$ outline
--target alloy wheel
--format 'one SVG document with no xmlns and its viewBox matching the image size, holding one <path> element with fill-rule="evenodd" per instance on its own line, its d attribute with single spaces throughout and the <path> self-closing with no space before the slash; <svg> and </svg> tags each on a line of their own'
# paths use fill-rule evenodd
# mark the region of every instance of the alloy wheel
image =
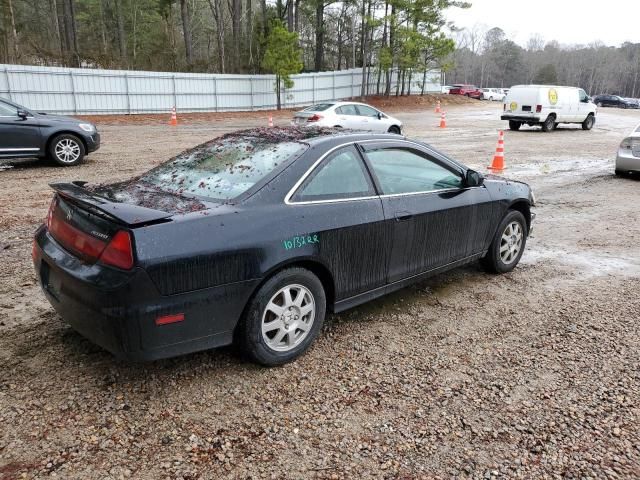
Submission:
<svg viewBox="0 0 640 480">
<path fill-rule="evenodd" d="M 500 246 L 500 256 L 502 261 L 505 265 L 509 265 L 515 261 L 522 247 L 523 239 L 524 238 L 522 225 L 518 222 L 514 221 L 509 223 L 502 234 Z"/>
<path fill-rule="evenodd" d="M 284 352 L 290 351 L 300 345 L 310 332 L 315 318 L 315 299 L 310 290 L 300 284 L 292 284 L 281 288 L 272 296 L 263 313 L 261 327 L 263 340 L 269 348 L 275 351 Z"/>
<path fill-rule="evenodd" d="M 73 163 L 79 159 L 81 152 L 80 145 L 75 141 L 68 138 L 64 138 L 57 142 L 54 151 L 56 156 L 59 161 L 63 163 Z"/>
</svg>

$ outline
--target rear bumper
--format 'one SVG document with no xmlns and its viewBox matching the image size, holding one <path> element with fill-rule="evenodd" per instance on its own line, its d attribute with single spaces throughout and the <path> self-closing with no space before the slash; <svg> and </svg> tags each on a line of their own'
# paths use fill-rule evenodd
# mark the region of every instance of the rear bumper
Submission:
<svg viewBox="0 0 640 480">
<path fill-rule="evenodd" d="M 531 115 L 526 115 L 506 114 L 501 115 L 501 120 L 516 121 L 524 123 L 540 123 L 541 120 L 539 116 Z"/>
<path fill-rule="evenodd" d="M 41 227 L 36 233 L 34 248 L 34 266 L 42 289 L 47 299 L 62 319 L 83 336 L 111 353 L 120 359 L 138 361 L 156 360 L 226 345 L 232 342 L 233 331 L 252 292 L 258 281 L 242 282 L 204 289 L 177 295 L 162 296 L 143 268 L 137 268 L 130 272 L 124 272 L 99 265 L 85 265 L 68 253 Z M 156 325 L 157 317 L 184 313 L 184 321 L 160 325 Z"/>
<path fill-rule="evenodd" d="M 619 150 L 616 158 L 615 167 L 616 170 L 640 172 L 640 157 L 636 157 L 630 151 Z"/>
</svg>

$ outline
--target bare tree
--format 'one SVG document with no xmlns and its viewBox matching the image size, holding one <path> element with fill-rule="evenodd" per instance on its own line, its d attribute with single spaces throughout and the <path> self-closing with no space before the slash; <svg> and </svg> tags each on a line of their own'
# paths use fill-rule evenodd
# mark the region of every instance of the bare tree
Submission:
<svg viewBox="0 0 640 480">
<path fill-rule="evenodd" d="M 193 58 L 192 35 L 190 22 L 191 18 L 189 4 L 188 0 L 180 0 L 181 13 L 183 29 L 184 42 L 185 46 L 186 60 L 190 66 L 193 62 Z"/>
</svg>

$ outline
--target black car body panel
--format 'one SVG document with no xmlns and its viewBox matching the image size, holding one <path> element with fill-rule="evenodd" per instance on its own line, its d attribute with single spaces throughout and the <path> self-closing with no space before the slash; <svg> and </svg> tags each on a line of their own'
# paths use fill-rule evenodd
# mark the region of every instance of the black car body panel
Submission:
<svg viewBox="0 0 640 480">
<path fill-rule="evenodd" d="M 113 231 L 106 227 L 107 236 L 120 228 L 130 233 L 135 253 L 135 266 L 127 271 L 81 260 L 58 242 L 44 225 L 37 232 L 34 244 L 34 264 L 43 290 L 56 311 L 80 333 L 120 357 L 139 360 L 156 359 L 228 344 L 250 298 L 267 278 L 289 265 L 301 266 L 314 272 L 325 286 L 329 311 L 339 312 L 439 272 L 476 260 L 485 254 L 501 219 L 510 207 L 523 211 L 530 226 L 533 200 L 528 185 L 488 175 L 481 185 L 409 194 L 381 195 L 378 177 L 371 175 L 373 194 L 357 198 L 313 201 L 296 201 L 296 192 L 334 153 L 349 149 L 361 158 L 363 167 L 370 168 L 366 150 L 380 147 L 401 148 L 427 155 L 456 175 L 464 176 L 468 168 L 423 144 L 392 135 L 326 133 L 311 139 L 307 129 L 300 129 L 300 142 L 308 145 L 302 154 L 278 168 L 239 197 L 223 202 L 199 198 L 200 207 L 170 212 L 107 200 L 106 195 L 77 184 L 54 185 L 58 196 L 81 210 L 94 208 L 101 221 L 113 221 Z M 157 324 L 158 316 L 184 314 L 184 322 Z"/>
<path fill-rule="evenodd" d="M 46 157 L 49 143 L 55 136 L 66 133 L 75 135 L 83 142 L 86 153 L 95 152 L 100 146 L 100 133 L 94 128 L 90 133 L 84 130 L 78 125 L 90 123 L 79 119 L 72 117 L 35 112 L 0 97 L 0 158 Z M 25 116 L 20 116 L 16 112 L 24 112 Z"/>
</svg>

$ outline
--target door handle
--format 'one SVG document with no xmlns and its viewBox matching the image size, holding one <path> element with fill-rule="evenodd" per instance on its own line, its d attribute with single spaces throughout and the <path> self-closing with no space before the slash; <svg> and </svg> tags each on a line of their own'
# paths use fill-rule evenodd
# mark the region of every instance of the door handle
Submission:
<svg viewBox="0 0 640 480">
<path fill-rule="evenodd" d="M 407 221 L 413 218 L 413 216 L 410 212 L 406 211 L 399 211 L 395 213 L 395 218 L 397 222 Z"/>
</svg>

